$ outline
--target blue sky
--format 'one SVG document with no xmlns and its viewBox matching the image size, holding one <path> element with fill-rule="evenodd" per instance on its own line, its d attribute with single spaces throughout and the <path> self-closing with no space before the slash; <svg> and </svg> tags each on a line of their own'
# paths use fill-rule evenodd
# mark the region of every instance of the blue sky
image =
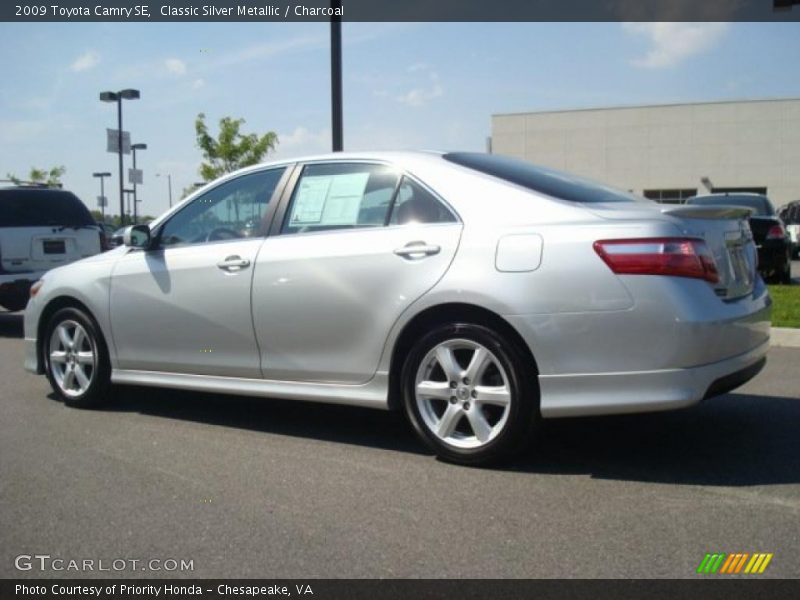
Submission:
<svg viewBox="0 0 800 600">
<path fill-rule="evenodd" d="M 98 92 L 133 87 L 141 90 L 142 99 L 124 103 L 125 129 L 131 131 L 133 141 L 147 143 L 149 149 L 137 155 L 146 180 L 140 191 L 144 213 L 157 214 L 167 208 L 167 182 L 155 173 L 172 173 L 174 197 L 198 178 L 200 153 L 195 144 L 193 121 L 203 111 L 213 126 L 222 115 L 246 118 L 245 132 L 275 130 L 279 135 L 278 158 L 328 151 L 330 144 L 328 24 L 320 23 L 85 23 L 19 24 L 1 23 L 0 36 L 0 179 L 8 172 L 26 176 L 31 166 L 66 166 L 65 184 L 94 209 L 99 187 L 91 172 L 107 170 L 114 174 L 107 192 L 114 210 L 117 168 L 115 155 L 105 152 L 105 127 L 117 127 L 115 106 L 98 101 Z M 493 113 L 600 106 L 771 97 L 800 97 L 800 24 L 540 23 L 344 23 L 343 32 L 345 150 L 425 148 L 483 150 Z"/>
</svg>

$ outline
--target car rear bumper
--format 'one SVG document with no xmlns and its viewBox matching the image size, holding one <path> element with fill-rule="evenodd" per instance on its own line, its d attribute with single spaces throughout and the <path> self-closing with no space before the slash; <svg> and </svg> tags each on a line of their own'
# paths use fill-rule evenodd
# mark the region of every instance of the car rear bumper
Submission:
<svg viewBox="0 0 800 600">
<path fill-rule="evenodd" d="M 696 367 L 644 372 L 611 373 L 601 374 L 540 376 L 540 385 L 542 397 L 541 414 L 546 418 L 646 412 L 669 410 L 690 406 L 706 398 L 722 394 L 743 384 L 757 374 L 765 364 L 769 340 L 747 352 L 715 363 Z"/>
</svg>

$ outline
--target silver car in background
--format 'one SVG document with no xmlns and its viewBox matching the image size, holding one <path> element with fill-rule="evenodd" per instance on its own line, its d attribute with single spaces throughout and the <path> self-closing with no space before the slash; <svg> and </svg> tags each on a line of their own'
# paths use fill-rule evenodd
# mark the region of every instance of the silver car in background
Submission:
<svg viewBox="0 0 800 600">
<path fill-rule="evenodd" d="M 55 392 L 70 406 L 91 407 L 108 398 L 111 382 L 404 410 L 421 439 L 444 459 L 465 464 L 486 464 L 512 455 L 534 436 L 541 418 L 653 411 L 684 407 L 729 390 L 752 378 L 764 365 L 769 339 L 770 297 L 756 270 L 756 255 L 745 209 L 733 207 L 663 206 L 603 185 L 506 157 L 473 153 L 341 153 L 249 167 L 209 184 L 149 225 L 126 230 L 123 247 L 50 272 L 35 286 L 25 314 L 26 368 L 47 375 Z"/>
</svg>

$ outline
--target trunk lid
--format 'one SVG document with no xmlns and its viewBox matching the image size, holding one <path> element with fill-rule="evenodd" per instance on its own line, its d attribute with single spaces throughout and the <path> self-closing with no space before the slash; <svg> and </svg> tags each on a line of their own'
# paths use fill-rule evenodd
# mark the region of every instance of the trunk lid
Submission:
<svg viewBox="0 0 800 600">
<path fill-rule="evenodd" d="M 612 220 L 668 220 L 677 226 L 683 235 L 704 240 L 714 257 L 721 280 L 714 287 L 715 292 L 721 299 L 732 300 L 750 294 L 754 287 L 757 275 L 757 253 L 749 221 L 751 209 L 732 206 L 678 205 L 611 203 L 599 203 L 584 207 L 595 215 Z"/>
<path fill-rule="evenodd" d="M 728 206 L 704 206 L 682 205 L 677 207 L 662 208 L 661 212 L 679 220 L 688 236 L 703 238 L 712 252 L 719 272 L 720 281 L 715 287 L 716 294 L 725 299 L 736 299 L 752 292 L 757 276 L 757 254 L 749 219 L 751 212 L 748 208 Z"/>
</svg>

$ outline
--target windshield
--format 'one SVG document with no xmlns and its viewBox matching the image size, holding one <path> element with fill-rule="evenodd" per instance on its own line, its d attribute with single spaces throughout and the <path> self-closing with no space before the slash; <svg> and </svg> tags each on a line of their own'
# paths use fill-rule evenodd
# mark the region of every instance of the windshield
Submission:
<svg viewBox="0 0 800 600">
<path fill-rule="evenodd" d="M 773 216 L 774 212 L 767 198 L 763 196 L 710 195 L 688 198 L 686 204 L 707 206 L 712 205 L 717 205 L 743 207 L 754 209 L 753 216 Z"/>
<path fill-rule="evenodd" d="M 622 190 L 567 173 L 536 165 L 517 159 L 499 155 L 463 152 L 456 152 L 443 155 L 443 159 L 526 188 L 530 190 L 561 199 L 581 203 L 637 202 L 650 204 L 652 201 Z"/>
<path fill-rule="evenodd" d="M 62 226 L 75 227 L 94 225 L 94 221 L 89 211 L 83 203 L 72 193 L 59 190 L 45 189 L 6 189 L 0 191 L 0 227 Z"/>
</svg>

